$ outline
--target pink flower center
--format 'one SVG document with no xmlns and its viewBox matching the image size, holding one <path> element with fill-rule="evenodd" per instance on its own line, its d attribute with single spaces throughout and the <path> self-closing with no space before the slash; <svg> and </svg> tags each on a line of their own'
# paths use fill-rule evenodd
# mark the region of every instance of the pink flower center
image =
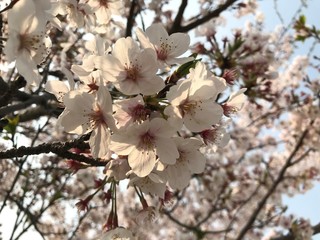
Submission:
<svg viewBox="0 0 320 240">
<path fill-rule="evenodd" d="M 189 100 L 187 99 L 183 101 L 179 106 L 179 110 L 182 117 L 183 117 L 187 114 L 189 114 L 193 115 L 195 113 L 195 109 L 197 106 L 197 102 L 193 100 Z"/>
<path fill-rule="evenodd" d="M 154 142 L 155 138 L 151 133 L 147 132 L 143 134 L 140 137 L 140 141 L 139 146 L 144 149 L 152 149 L 154 146 Z"/>
<path fill-rule="evenodd" d="M 140 122 L 146 120 L 149 114 L 150 114 L 150 110 L 146 109 L 143 104 L 137 104 L 137 105 L 131 108 L 129 108 L 130 114 L 132 117 L 134 122 Z"/>
<path fill-rule="evenodd" d="M 19 41 L 20 41 L 18 50 L 20 51 L 22 50 L 26 50 L 30 52 L 39 48 L 41 43 L 40 42 L 40 35 L 36 35 L 32 36 L 26 33 L 24 34 L 20 34 L 19 37 Z"/>
<path fill-rule="evenodd" d="M 168 38 L 164 39 L 161 36 L 160 41 L 160 46 L 157 46 L 156 48 L 157 58 L 162 61 L 165 61 L 168 57 L 169 53 L 172 52 L 173 47 L 176 48 L 176 47 L 173 42 L 169 43 L 168 42 Z"/>
<path fill-rule="evenodd" d="M 100 6 L 103 7 L 108 8 L 108 4 L 109 0 L 100 0 Z"/>
<path fill-rule="evenodd" d="M 102 124 L 107 125 L 105 119 L 103 115 L 103 113 L 100 108 L 101 107 L 97 105 L 93 110 L 92 112 L 87 115 L 89 115 L 90 127 L 93 129 L 97 127 Z"/>
<path fill-rule="evenodd" d="M 137 82 L 137 81 L 139 77 L 139 69 L 136 67 L 131 67 L 126 69 L 127 75 L 126 79 L 130 81 Z"/>
</svg>

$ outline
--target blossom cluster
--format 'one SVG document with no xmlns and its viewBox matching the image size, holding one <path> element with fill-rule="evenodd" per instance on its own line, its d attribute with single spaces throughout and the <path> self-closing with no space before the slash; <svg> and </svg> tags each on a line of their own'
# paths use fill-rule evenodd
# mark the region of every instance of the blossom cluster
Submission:
<svg viewBox="0 0 320 240">
<path fill-rule="evenodd" d="M 64 106 L 64 110 L 58 120 L 65 132 L 80 135 L 90 133 L 89 143 L 92 157 L 106 161 L 109 176 L 118 176 L 117 172 L 125 171 L 124 178 L 129 178 L 145 192 L 155 194 L 163 198 L 167 183 L 172 189 L 182 189 L 187 186 L 192 175 L 203 172 L 205 167 L 205 157 L 199 150 L 205 144 L 226 145 L 227 135 L 222 129 L 221 124 L 224 112 L 236 112 L 242 107 L 244 89 L 232 95 L 227 103 L 222 104 L 217 102 L 218 98 L 228 87 L 226 80 L 216 76 L 201 62 L 191 57 L 180 57 L 189 49 L 190 37 L 182 32 L 169 35 L 164 27 L 159 23 L 152 25 L 144 31 L 139 28 L 135 31 L 138 41 L 131 37 L 120 38 L 109 47 L 106 40 L 97 36 L 89 42 L 88 47 L 91 51 L 84 56 L 81 65 L 72 65 L 71 70 L 80 80 L 75 82 L 71 73 L 66 68 L 69 84 L 55 80 L 47 82 L 46 89 L 55 95 Z M 9 39 L 5 49 L 8 60 L 16 60 L 17 69 L 27 82 L 36 86 L 40 84 L 40 77 L 35 66 L 42 61 L 50 46 L 50 40 L 46 35 L 46 22 L 50 21 L 59 27 L 59 21 L 53 14 L 51 3 L 43 0 L 38 7 L 36 1 L 23 0 L 18 2 L 8 13 L 9 31 Z M 87 3 L 88 12 L 95 13 L 97 23 L 109 21 L 111 13 L 117 13 L 119 6 L 104 8 L 102 2 L 92 0 Z M 161 76 L 173 73 L 173 66 L 192 62 L 189 73 L 174 83 L 165 81 Z M 75 17 L 77 25 L 81 25 L 73 6 L 78 2 L 60 1 L 58 10 L 63 6 L 68 8 L 69 18 Z M 194 132 L 194 137 L 182 138 L 182 131 Z M 115 163 L 123 160 L 121 165 Z M 27 7 L 28 11 L 21 11 Z M 159 93 L 165 93 L 164 97 Z"/>
<path fill-rule="evenodd" d="M 107 161 L 107 173 L 111 176 L 119 176 L 119 172 L 124 172 L 117 181 L 127 178 L 145 192 L 157 195 L 163 199 L 167 184 L 174 189 L 182 189 L 187 186 L 193 174 L 203 172 L 205 167 L 205 156 L 199 151 L 204 144 L 226 145 L 227 135 L 222 129 L 221 124 L 225 109 L 235 112 L 239 110 L 244 100 L 243 89 L 232 95 L 225 104 L 217 103 L 218 95 L 225 91 L 228 87 L 225 79 L 216 76 L 208 70 L 205 64 L 189 57 L 179 58 L 189 47 L 189 36 L 181 33 L 176 33 L 169 35 L 161 24 L 153 24 L 144 32 L 138 28 L 137 34 L 140 45 L 132 37 L 120 38 L 110 47 L 97 42 L 102 40 L 97 38 L 91 40 L 93 45 L 103 47 L 92 53 L 85 54 L 82 65 L 74 65 L 70 68 L 80 80 L 76 85 L 71 78 L 72 84 L 62 86 L 60 81 L 49 81 L 46 86 L 48 91 L 54 93 L 65 107 L 58 121 L 66 132 L 80 135 L 91 133 L 89 141 L 92 157 Z M 169 88 L 160 74 L 169 73 L 173 65 L 186 63 L 191 61 L 193 65 L 189 73 L 174 84 Z M 186 131 L 194 133 L 193 137 L 183 138 L 182 134 Z M 160 95 L 167 87 L 165 98 Z"/>
<path fill-rule="evenodd" d="M 185 57 L 189 48 L 190 38 L 186 33 L 174 33 L 170 35 L 162 24 L 156 23 L 148 27 L 145 31 L 137 27 L 135 33 L 135 37 L 122 37 L 113 42 L 96 34 L 86 45 L 87 51 L 83 56 L 81 64 L 72 64 L 71 69 L 61 68 L 68 81 L 49 80 L 45 83 L 37 67 L 50 56 L 51 41 L 49 35 L 53 28 L 63 28 L 59 18 L 63 15 L 73 28 L 84 28 L 89 32 L 94 28 L 95 34 L 102 25 L 111 23 L 111 15 L 120 15 L 123 7 L 122 1 L 111 2 L 94 0 L 84 1 L 63 0 L 55 2 L 47 0 L 19 0 L 8 12 L 8 40 L 4 49 L 8 62 L 14 61 L 18 72 L 25 78 L 29 87 L 38 87 L 44 84 L 47 91 L 55 95 L 63 108 L 57 122 L 66 133 L 82 135 L 89 134 L 90 156 L 106 165 L 105 172 L 108 178 L 117 181 L 129 179 L 129 186 L 139 187 L 142 192 L 165 199 L 166 189 L 181 190 L 187 187 L 193 175 L 203 173 L 206 166 L 206 155 L 204 149 L 209 147 L 215 150 L 226 145 L 229 139 L 226 129 L 227 125 L 225 120 L 232 114 L 240 110 L 245 100 L 245 87 L 230 94 L 229 82 L 211 72 L 207 65 L 194 57 Z M 87 209 L 86 201 L 81 209 Z"/>
</svg>

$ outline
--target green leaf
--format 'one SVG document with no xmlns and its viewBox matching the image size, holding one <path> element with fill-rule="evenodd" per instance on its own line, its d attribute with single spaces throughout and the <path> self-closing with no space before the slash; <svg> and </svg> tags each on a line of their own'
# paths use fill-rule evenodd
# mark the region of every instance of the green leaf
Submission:
<svg viewBox="0 0 320 240">
<path fill-rule="evenodd" d="M 181 77 L 187 75 L 189 72 L 191 68 L 195 68 L 196 63 L 202 60 L 200 59 L 195 59 L 189 62 L 185 63 L 178 68 L 175 72 L 177 75 Z M 196 58 L 197 56 L 197 54 L 193 54 L 189 57 L 193 57 Z"/>
<path fill-rule="evenodd" d="M 300 15 L 299 20 L 299 22 L 303 25 L 307 24 L 306 23 L 306 17 L 304 15 Z"/>
<path fill-rule="evenodd" d="M 7 132 L 8 133 L 12 135 L 13 136 L 15 135 L 17 124 L 18 126 L 19 121 L 19 117 L 18 115 L 12 118 L 7 118 L 8 122 L 9 123 L 5 126 L 4 127 L 4 128 Z"/>
</svg>

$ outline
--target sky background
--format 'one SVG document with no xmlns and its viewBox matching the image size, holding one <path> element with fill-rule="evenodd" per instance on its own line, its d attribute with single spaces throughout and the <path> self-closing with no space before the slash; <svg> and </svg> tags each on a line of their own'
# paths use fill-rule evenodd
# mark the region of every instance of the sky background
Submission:
<svg viewBox="0 0 320 240">
<path fill-rule="evenodd" d="M 320 185 L 318 182 L 312 190 L 303 195 L 297 195 L 291 198 L 284 196 L 283 199 L 284 203 L 288 205 L 287 213 L 291 213 L 305 218 L 309 218 L 312 224 L 316 224 L 320 222 Z M 275 1 L 273 0 L 264 0 L 259 2 L 259 10 L 265 15 L 265 29 L 272 31 L 274 27 L 280 24 L 280 20 L 275 11 L 274 5 Z M 277 0 L 278 8 L 284 21 L 284 25 L 288 25 L 292 19 L 300 5 L 301 1 L 299 0 Z M 308 7 L 301 12 L 306 16 L 307 24 L 314 25 L 320 30 L 320 20 L 319 16 L 320 6 L 320 0 L 308 0 Z M 15 211 L 7 208 L 0 217 L 0 222 L 3 226 L 0 226 L 0 233 L 2 230 L 2 236 L 3 240 L 9 239 L 11 231 L 15 218 Z M 218 34 L 221 36 L 226 36 L 230 34 L 230 27 L 239 27 L 243 26 L 244 21 L 233 21 L 228 19 L 229 22 L 227 26 L 222 28 L 218 28 Z M 296 54 L 303 55 L 307 54 L 313 41 L 307 41 L 303 44 L 299 44 Z M 41 239 L 38 235 L 30 231 L 21 238 L 21 240 L 36 240 Z M 194 15 L 194 6 L 190 4 L 186 10 L 186 16 Z M 318 43 L 312 54 L 314 55 L 320 56 L 320 47 Z M 310 71 L 310 77 L 312 78 L 317 77 L 315 71 Z M 314 236 L 312 240 L 320 240 L 320 233 L 318 236 Z M 180 1 L 172 1 L 173 5 L 177 4 L 177 8 Z M 197 3 L 193 0 L 189 2 Z"/>
</svg>

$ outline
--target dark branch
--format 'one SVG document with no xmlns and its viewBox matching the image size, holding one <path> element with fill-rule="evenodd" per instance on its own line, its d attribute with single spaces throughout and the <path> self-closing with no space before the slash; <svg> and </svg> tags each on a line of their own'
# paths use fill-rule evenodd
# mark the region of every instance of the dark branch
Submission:
<svg viewBox="0 0 320 240">
<path fill-rule="evenodd" d="M 176 16 L 172 26 L 169 32 L 177 32 L 173 30 L 177 29 L 181 27 L 181 24 L 184 12 L 188 4 L 188 0 L 182 0 L 181 4 L 179 8 L 179 10 Z"/>
<path fill-rule="evenodd" d="M 291 232 L 287 234 L 287 235 L 274 238 L 271 239 L 273 240 L 294 240 L 296 239 L 293 233 Z M 312 227 L 313 231 L 313 235 L 315 235 L 319 233 L 320 233 L 320 223 L 318 223 L 318 224 Z"/>
<path fill-rule="evenodd" d="M 220 14 L 232 5 L 239 0 L 228 0 L 223 4 L 221 5 L 216 9 L 208 13 L 208 14 L 203 17 L 196 20 L 185 26 L 178 25 L 174 28 L 171 29 L 170 34 L 177 32 L 187 32 L 208 21 L 219 16 Z"/>
<path fill-rule="evenodd" d="M 262 199 L 258 202 L 257 207 L 251 215 L 249 219 L 245 225 L 241 230 L 236 240 L 239 240 L 244 239 L 245 234 L 247 233 L 252 226 L 255 220 L 262 209 L 265 205 L 270 196 L 272 195 L 277 187 L 282 181 L 286 172 L 286 171 L 291 165 L 293 159 L 296 154 L 303 144 L 303 142 L 308 132 L 307 128 L 302 134 L 299 139 L 294 149 L 291 153 L 290 155 L 281 169 L 277 178 L 274 182 L 271 187 Z"/>
<path fill-rule="evenodd" d="M 132 32 L 133 24 L 135 16 L 136 0 L 133 0 L 131 4 L 131 5 L 128 18 L 127 19 L 126 34 L 125 36 L 127 37 L 132 35 Z"/>
<path fill-rule="evenodd" d="M 44 143 L 34 147 L 28 147 L 22 146 L 18 148 L 11 149 L 6 151 L 0 152 L 0 159 L 19 157 L 30 155 L 36 155 L 44 153 L 49 153 L 51 152 L 56 154 L 59 156 L 64 158 L 76 160 L 80 162 L 88 164 L 92 166 L 105 166 L 106 162 L 101 162 L 92 158 L 87 157 L 83 155 L 80 155 L 69 152 L 69 149 L 74 148 L 78 148 L 82 150 L 90 148 L 88 144 L 83 141 L 88 140 L 89 135 L 85 135 L 80 138 L 72 141 L 61 143 L 62 142 Z"/>
</svg>

